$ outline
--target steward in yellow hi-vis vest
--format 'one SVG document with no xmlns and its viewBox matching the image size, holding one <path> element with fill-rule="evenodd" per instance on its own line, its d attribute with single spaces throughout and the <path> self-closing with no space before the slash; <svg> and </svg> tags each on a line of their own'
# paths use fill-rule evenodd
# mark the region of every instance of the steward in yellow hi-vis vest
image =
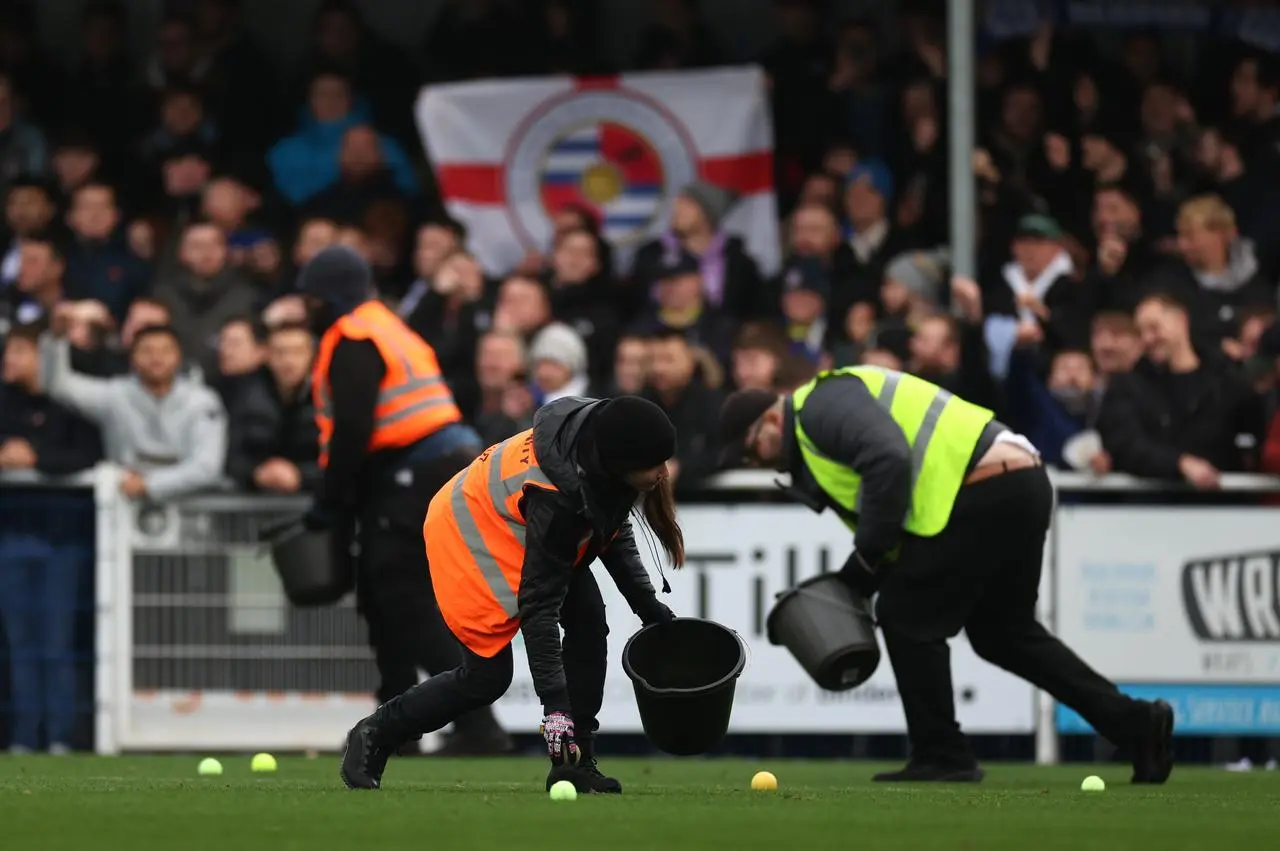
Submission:
<svg viewBox="0 0 1280 851">
<path fill-rule="evenodd" d="M 876 613 L 904 707 L 912 749 L 911 760 L 904 769 L 875 776 L 878 781 L 980 781 L 984 774 L 956 720 L 947 641 L 963 630 L 977 655 L 1049 692 L 1059 702 L 1075 710 L 1101 734 L 1132 754 L 1135 783 L 1163 783 L 1170 774 L 1173 711 L 1167 702 L 1129 699 L 1052 635 L 1035 618 L 1044 547 L 1053 511 L 1053 487 L 1034 445 L 995 419 L 993 412 L 973 404 L 938 385 L 906 373 L 876 367 L 860 366 L 824 372 L 789 395 L 751 389 L 730 394 L 721 411 L 722 466 L 761 467 L 791 474 L 787 493 L 815 511 L 832 510 L 854 533 L 854 548 L 837 576 L 859 597 L 877 596 Z M 830 623 L 828 611 L 810 625 L 815 631 Z M 977 692 L 974 700 L 1002 700 Z M 853 606 L 849 618 L 862 617 Z"/>
</svg>

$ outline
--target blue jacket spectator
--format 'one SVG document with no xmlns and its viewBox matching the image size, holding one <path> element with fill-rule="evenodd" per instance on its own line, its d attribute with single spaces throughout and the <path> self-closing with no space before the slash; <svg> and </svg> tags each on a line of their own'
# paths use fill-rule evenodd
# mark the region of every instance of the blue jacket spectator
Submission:
<svg viewBox="0 0 1280 851">
<path fill-rule="evenodd" d="M 309 91 L 309 103 L 302 113 L 299 129 L 294 135 L 284 138 L 270 149 L 267 159 L 276 187 L 283 196 L 295 205 L 304 202 L 339 179 L 339 155 L 344 135 L 354 126 L 370 123 L 370 110 L 365 100 L 354 98 L 348 79 L 333 71 L 321 71 L 313 78 Z M 403 148 L 391 138 L 379 135 L 379 142 L 384 162 L 399 189 L 411 197 L 418 194 L 418 182 L 411 163 Z"/>
<path fill-rule="evenodd" d="M 1035 349 L 1015 348 L 1010 355 L 1006 387 L 1006 397 L 1011 425 L 1026 436 L 1041 452 L 1045 463 L 1059 467 L 1074 466 L 1064 462 L 1064 447 L 1069 440 L 1091 426 L 1100 404 L 1100 395 L 1094 367 L 1087 353 L 1071 349 L 1061 351 L 1053 359 L 1047 382 L 1038 375 L 1038 359 Z"/>
<path fill-rule="evenodd" d="M 7 188 L 9 182 L 21 176 L 39 176 L 47 173 L 49 164 L 46 140 L 40 129 L 23 121 L 18 117 L 15 93 L 8 76 L 0 76 L 0 189 Z"/>
</svg>

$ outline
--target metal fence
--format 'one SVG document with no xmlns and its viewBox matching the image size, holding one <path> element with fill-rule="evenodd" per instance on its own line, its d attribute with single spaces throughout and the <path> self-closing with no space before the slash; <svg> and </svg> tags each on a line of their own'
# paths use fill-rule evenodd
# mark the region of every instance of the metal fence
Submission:
<svg viewBox="0 0 1280 851">
<path fill-rule="evenodd" d="M 70 688 L 75 726 L 68 745 L 100 751 L 225 749 L 334 750 L 352 719 L 372 708 L 377 675 L 351 598 L 331 608 L 300 609 L 289 606 L 257 533 L 261 527 L 304 510 L 305 499 L 218 494 L 167 506 L 137 505 L 119 495 L 117 470 L 106 465 L 80 478 L 57 481 L 0 475 L 0 609 L 7 662 L 0 665 L 0 742 L 28 743 L 32 705 L 41 712 L 36 744 L 45 747 L 66 718 L 49 718 Z M 1057 475 L 1060 501 L 1041 594 L 1041 616 L 1092 662 L 1133 692 L 1158 688 L 1173 699 L 1189 732 L 1203 736 L 1280 735 L 1280 633 L 1269 635 L 1280 589 L 1280 528 L 1273 508 L 1257 507 L 1262 492 L 1280 492 L 1280 479 L 1229 476 L 1227 498 L 1254 506 L 1159 505 L 1171 497 L 1133 479 Z M 760 506 L 761 491 L 774 490 L 772 476 L 732 473 L 719 481 L 719 502 L 682 507 L 695 564 L 678 581 L 672 604 L 680 611 L 700 610 L 740 631 L 752 648 L 732 731 L 747 734 L 900 735 L 904 728 L 887 664 L 871 687 L 834 701 L 812 689 L 794 663 L 752 631 L 750 589 L 776 591 L 816 570 L 848 541 L 836 525 L 794 506 Z M 959 640 L 954 656 L 961 717 L 966 728 L 990 734 L 1036 736 L 1038 762 L 1057 762 L 1062 735 L 1088 732 L 1046 696 L 1013 689 Z M 516 683 L 497 710 L 513 731 L 533 730 L 539 715 L 519 663 Z M 611 732 L 640 732 L 626 683 L 612 682 L 601 721 Z M 612 658 L 636 623 L 603 582 L 612 630 Z M 49 581 L 57 576 L 44 598 L 22 583 L 33 573 Z M 1116 623 L 1148 624 L 1117 633 Z"/>
</svg>

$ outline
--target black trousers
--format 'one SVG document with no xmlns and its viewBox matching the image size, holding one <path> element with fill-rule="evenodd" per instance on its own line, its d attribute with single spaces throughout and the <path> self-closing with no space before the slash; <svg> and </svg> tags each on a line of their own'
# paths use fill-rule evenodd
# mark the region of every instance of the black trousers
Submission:
<svg viewBox="0 0 1280 851">
<path fill-rule="evenodd" d="M 949 766 L 971 766 L 975 758 L 956 721 L 947 639 L 963 629 L 977 655 L 1050 693 L 1055 699 L 1080 713 L 1097 731 L 1119 746 L 1125 744 L 1135 730 L 1137 705 L 1045 629 L 1036 618 L 1036 604 L 1042 571 L 1044 546 L 1053 511 L 1053 488 L 1043 467 L 1006 472 L 962 488 L 946 530 L 934 538 L 910 538 L 903 543 L 897 564 L 889 569 L 877 603 L 877 611 L 906 716 L 913 760 Z"/>
<path fill-rule="evenodd" d="M 369 638 L 381 680 L 376 699 L 381 704 L 417 684 L 419 667 L 436 676 L 457 667 L 461 661 L 461 646 L 440 615 L 431 582 L 422 529 L 429 501 L 450 478 L 474 459 L 474 452 L 458 451 L 409 469 L 411 477 L 391 477 L 375 492 L 361 517 L 358 538 L 360 550 L 356 587 L 358 608 L 367 623 Z"/>
<path fill-rule="evenodd" d="M 386 729 L 398 738 L 407 739 L 438 730 L 468 712 L 488 705 L 502 697 L 510 686 L 513 675 L 513 653 L 509 645 L 491 658 L 480 657 L 463 647 L 461 664 L 453 670 L 416 685 L 399 698 L 386 705 Z M 597 583 L 589 568 L 575 569 L 561 612 L 561 625 L 563 629 L 563 661 L 577 738 L 588 743 L 598 729 L 598 715 L 602 706 L 607 665 L 607 626 L 604 603 Z"/>
</svg>

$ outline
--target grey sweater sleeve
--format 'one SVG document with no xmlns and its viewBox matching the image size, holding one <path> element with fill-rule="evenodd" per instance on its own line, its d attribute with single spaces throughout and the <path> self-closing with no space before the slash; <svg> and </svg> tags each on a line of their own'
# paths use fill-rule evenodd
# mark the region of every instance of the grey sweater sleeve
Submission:
<svg viewBox="0 0 1280 851">
<path fill-rule="evenodd" d="M 871 563 L 881 559 L 898 545 L 904 521 L 911 503 L 912 477 L 911 451 L 904 432 L 878 403 L 861 380 L 848 376 L 834 377 L 818 384 L 802 407 L 799 418 L 805 434 L 819 453 L 852 468 L 861 477 L 862 499 L 855 540 L 856 549 Z"/>
</svg>

